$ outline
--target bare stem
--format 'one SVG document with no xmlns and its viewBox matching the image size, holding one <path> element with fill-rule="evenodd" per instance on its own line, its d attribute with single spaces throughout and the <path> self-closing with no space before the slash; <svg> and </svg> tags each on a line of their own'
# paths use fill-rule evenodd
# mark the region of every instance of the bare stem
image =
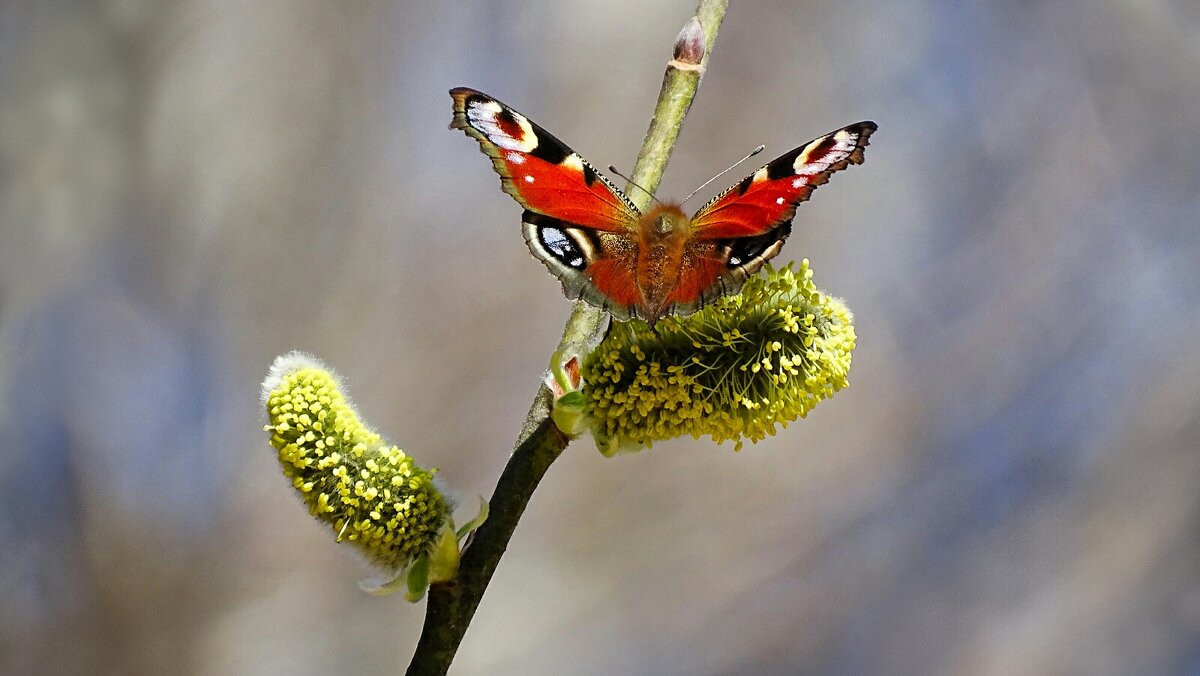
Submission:
<svg viewBox="0 0 1200 676">
<path fill-rule="evenodd" d="M 488 520 L 476 531 L 473 542 L 463 551 L 457 582 L 435 585 L 429 591 L 424 627 L 407 675 L 445 675 L 491 578 L 536 487 L 548 469 L 570 441 L 550 420 L 551 394 L 543 384 L 535 396 L 513 452 L 492 495 Z M 630 178 L 652 192 L 657 188 L 693 98 L 729 0 L 699 0 L 695 15 L 703 32 L 704 49 L 699 67 L 689 67 L 688 58 L 674 60 L 668 65 L 650 126 Z M 576 353 L 603 329 L 604 312 L 580 302 L 576 304 L 564 330 L 559 349 Z M 629 193 L 641 209 L 651 201 L 648 194 L 630 189 Z"/>
</svg>

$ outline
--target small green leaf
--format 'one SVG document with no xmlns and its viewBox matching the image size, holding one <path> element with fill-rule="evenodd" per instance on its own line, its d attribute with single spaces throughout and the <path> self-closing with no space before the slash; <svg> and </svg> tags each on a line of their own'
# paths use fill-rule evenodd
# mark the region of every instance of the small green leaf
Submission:
<svg viewBox="0 0 1200 676">
<path fill-rule="evenodd" d="M 433 583 L 451 581 L 457 578 L 460 551 L 454 531 L 446 528 L 440 535 L 434 547 L 428 556 L 428 582 Z"/>
<path fill-rule="evenodd" d="M 473 519 L 462 526 L 457 531 L 456 538 L 460 545 L 465 537 L 478 528 L 485 522 L 489 514 L 490 507 L 487 500 L 480 496 L 480 509 L 478 515 Z"/>
<path fill-rule="evenodd" d="M 406 600 L 414 603 L 422 599 L 429 585 L 429 560 L 427 555 L 422 554 L 415 561 L 409 570 L 407 577 L 407 582 L 408 592 L 405 596 Z"/>
<path fill-rule="evenodd" d="M 551 417 L 556 426 L 564 433 L 571 436 L 577 436 L 587 430 L 587 418 L 585 414 L 585 408 L 587 400 L 583 392 L 579 390 L 574 390 L 555 400 L 551 412 Z"/>
</svg>

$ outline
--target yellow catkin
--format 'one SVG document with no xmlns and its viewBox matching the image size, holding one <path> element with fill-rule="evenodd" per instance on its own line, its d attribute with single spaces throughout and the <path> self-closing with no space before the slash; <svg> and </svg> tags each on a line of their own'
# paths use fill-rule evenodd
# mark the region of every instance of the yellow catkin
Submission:
<svg viewBox="0 0 1200 676">
<path fill-rule="evenodd" d="M 753 442 L 774 434 L 777 427 L 805 416 L 812 407 L 846 386 L 855 339 L 851 313 L 840 300 L 821 293 L 813 283 L 807 259 L 798 270 L 767 268 L 766 275 L 749 278 L 739 296 L 727 297 L 686 318 L 663 318 L 653 330 L 638 320 L 614 325 L 600 345 L 587 356 L 582 367 L 586 412 L 597 443 L 605 452 L 648 446 L 655 442 L 684 435 L 709 437 L 718 442 L 733 440 L 739 450 L 746 439 Z"/>
<path fill-rule="evenodd" d="M 354 543 L 377 565 L 398 571 L 432 546 L 449 517 L 449 505 L 432 481 L 436 470 L 418 468 L 410 457 L 363 424 L 343 394 L 337 378 L 313 358 L 294 353 L 278 358 L 264 386 L 263 399 L 270 423 L 265 426 L 284 473 L 288 477 L 313 516 L 329 525 L 338 540 Z"/>
</svg>

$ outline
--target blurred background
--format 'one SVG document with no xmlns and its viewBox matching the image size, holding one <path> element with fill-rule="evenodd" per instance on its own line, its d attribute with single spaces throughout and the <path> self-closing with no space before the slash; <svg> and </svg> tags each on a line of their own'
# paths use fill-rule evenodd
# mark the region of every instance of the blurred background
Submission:
<svg viewBox="0 0 1200 676">
<path fill-rule="evenodd" d="M 660 194 L 679 197 L 761 142 L 772 156 L 860 118 L 880 124 L 864 165 L 840 174 L 801 209 L 781 260 L 811 259 L 818 284 L 854 308 L 859 339 L 849 388 L 773 438 L 744 450 L 681 439 L 636 455 L 603 459 L 587 440 L 571 445 L 537 492 L 454 663 L 462 674 L 1200 674 L 1200 4 L 1187 0 L 907 2 L 761 0 L 732 6 Z M 355 583 L 370 572 L 304 512 L 266 443 L 257 387 L 274 355 L 293 349 L 313 351 L 341 371 L 366 417 L 465 496 L 489 495 L 570 309 L 557 284 L 525 250 L 515 206 L 470 138 L 449 130 L 451 86 L 479 87 L 528 114 L 599 166 L 632 167 L 676 33 L 693 11 L 693 1 L 293 2 L 9 0 L 0 5 L 0 629 L 0 672 L 7 674 L 390 674 L 404 669 L 418 636 L 424 607 L 361 593 Z"/>
</svg>

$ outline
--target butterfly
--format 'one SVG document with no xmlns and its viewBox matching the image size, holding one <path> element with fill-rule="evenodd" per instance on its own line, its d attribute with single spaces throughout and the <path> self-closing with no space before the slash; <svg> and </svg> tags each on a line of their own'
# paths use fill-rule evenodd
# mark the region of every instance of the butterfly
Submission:
<svg viewBox="0 0 1200 676">
<path fill-rule="evenodd" d="M 689 218 L 676 203 L 660 203 L 643 214 L 620 189 L 578 154 L 521 113 L 481 91 L 460 87 L 449 91 L 454 103 L 451 128 L 460 129 L 477 140 L 501 179 L 502 188 L 523 207 L 523 235 L 531 252 L 559 279 L 568 298 L 581 299 L 610 313 L 617 320 L 640 318 L 652 324 L 666 315 L 687 315 L 723 296 L 738 293 L 747 279 L 778 253 L 789 234 L 797 205 L 835 172 L 863 161 L 863 151 L 877 125 L 867 120 L 830 132 L 775 159 L 709 201 Z"/>
</svg>

